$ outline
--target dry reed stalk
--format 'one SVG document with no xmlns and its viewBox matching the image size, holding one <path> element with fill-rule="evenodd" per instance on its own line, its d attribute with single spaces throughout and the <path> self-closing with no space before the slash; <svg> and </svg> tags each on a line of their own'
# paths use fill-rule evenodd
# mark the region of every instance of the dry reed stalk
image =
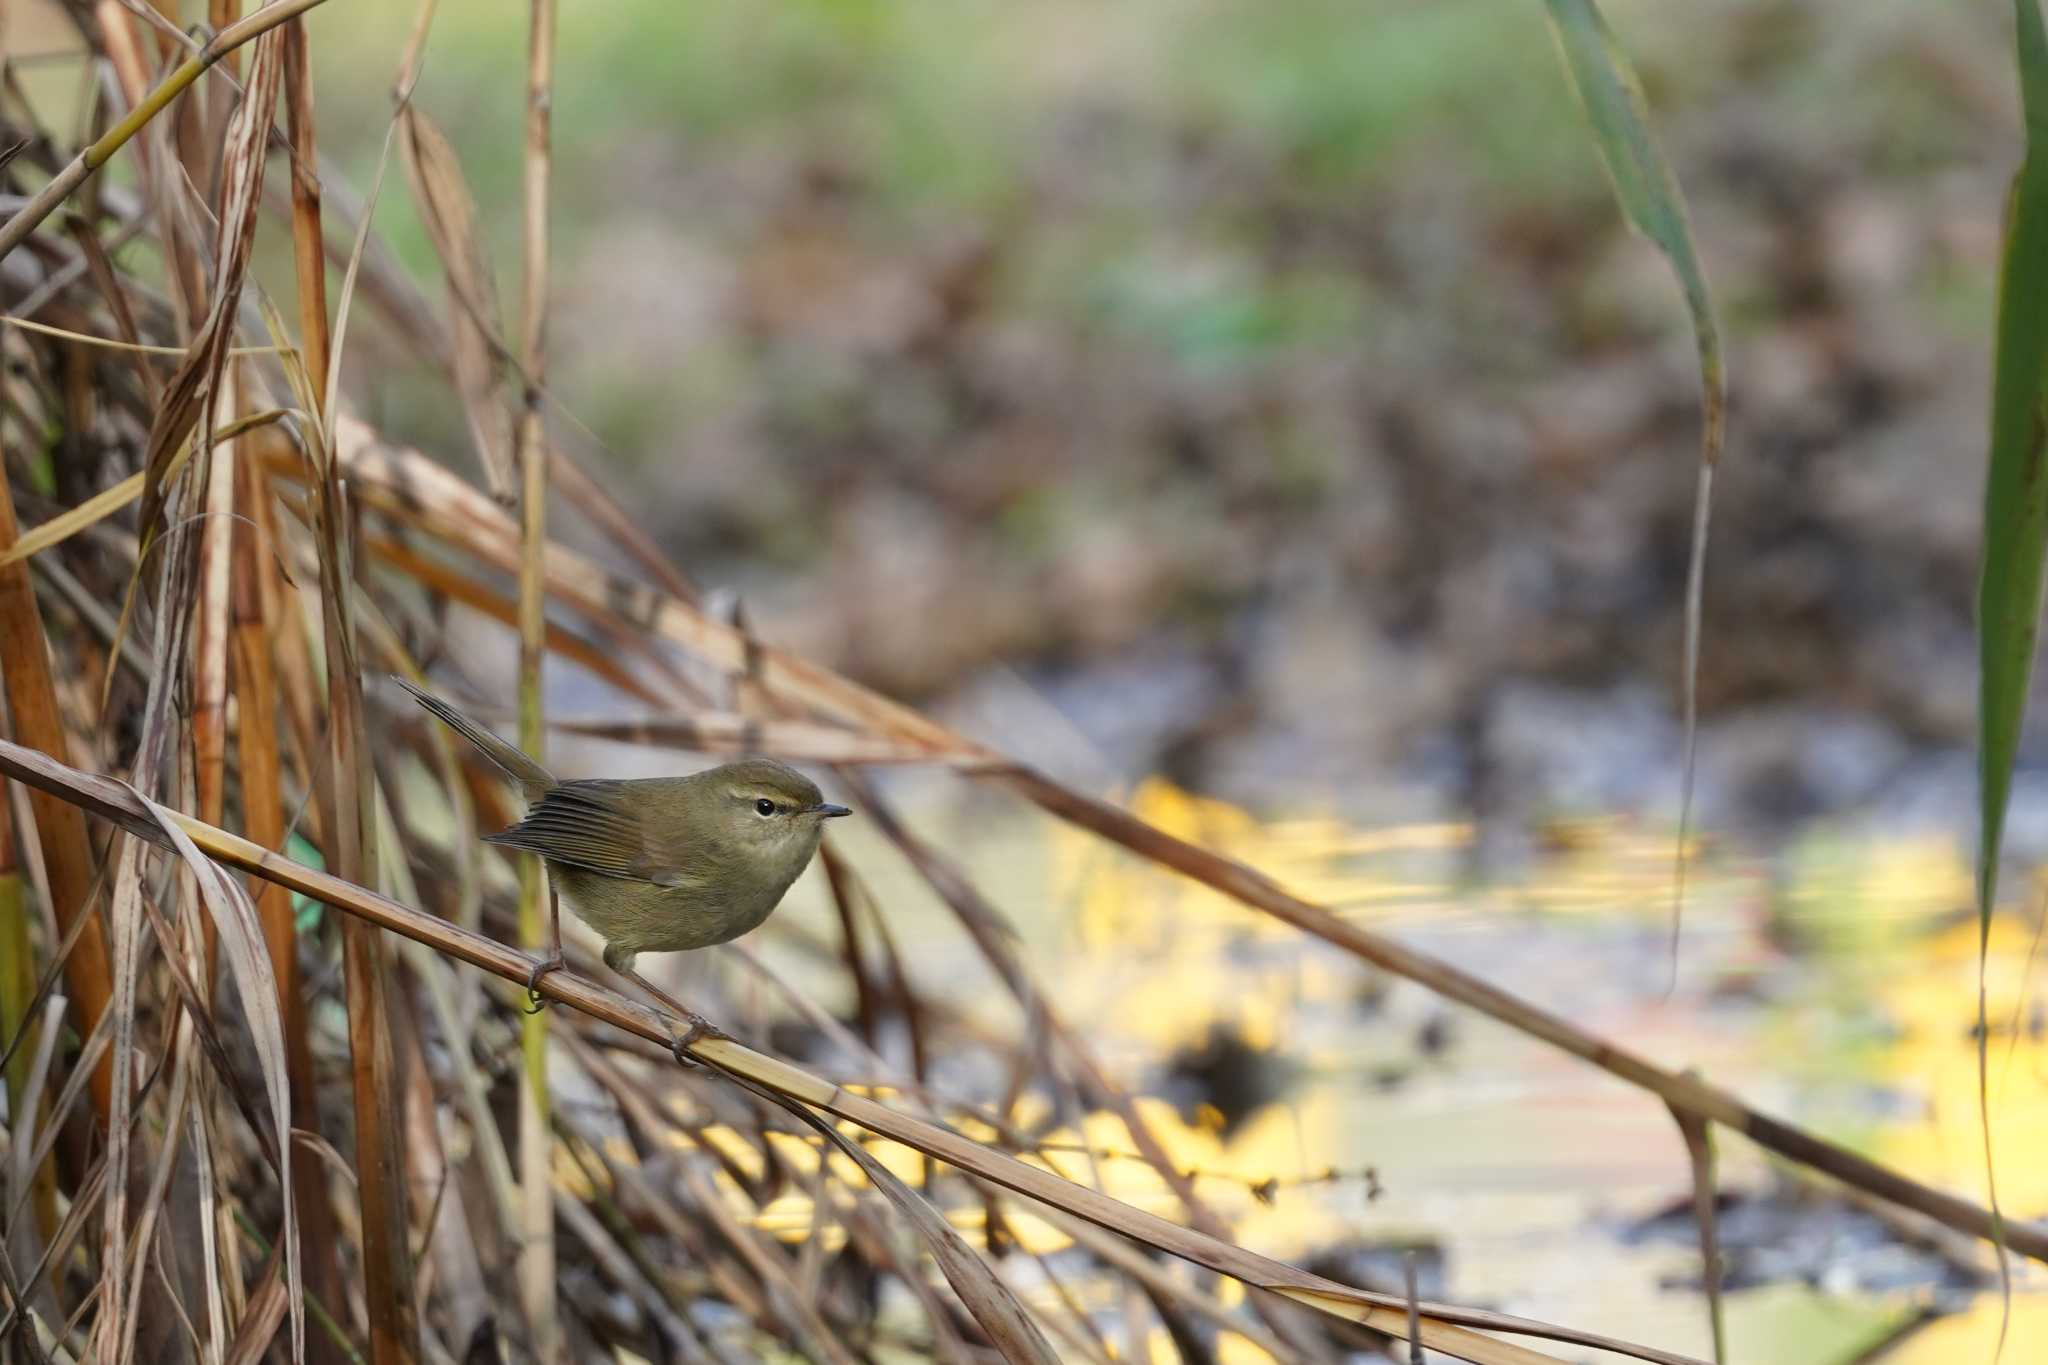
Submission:
<svg viewBox="0 0 2048 1365">
<path fill-rule="evenodd" d="M 455 377 L 469 423 L 473 447 L 495 497 L 509 503 L 519 485 L 513 453 L 513 433 L 499 376 L 499 310 L 493 271 L 485 253 L 476 206 L 453 146 L 435 122 L 408 100 L 398 112 L 398 142 L 421 220 L 442 263 L 447 282 Z"/>
<path fill-rule="evenodd" d="M 838 765 L 907 764 L 932 762 L 929 749 L 825 724 L 796 719 L 762 719 L 743 713 L 701 710 L 686 714 L 671 712 L 629 719 L 556 715 L 548 722 L 551 730 L 629 743 L 701 753 L 741 755 L 766 752 L 788 759 Z M 650 691 L 636 680 L 633 692 Z"/>
<path fill-rule="evenodd" d="M 34 790 L 29 800 L 58 931 L 78 938 L 64 965 L 67 990 L 79 1009 L 78 1030 L 88 1035 L 97 1027 L 113 996 L 105 934 L 88 904 L 96 881 L 96 866 L 84 821 L 75 806 Z M 46 636 L 25 561 L 0 566 L 0 685 L 5 688 L 14 739 L 64 760 L 70 748 L 59 711 Z M 13 545 L 19 536 L 10 481 L 0 477 L 0 550 Z M 110 1113 L 112 1074 L 104 1061 L 91 1078 L 94 1110 L 103 1124 Z"/>
<path fill-rule="evenodd" d="M 177 52 L 176 41 L 181 29 L 180 0 L 141 0 L 156 13 L 149 26 L 154 36 L 157 59 L 165 62 Z M 130 15 L 139 19 L 148 17 L 148 11 L 136 6 L 131 8 Z"/>
<path fill-rule="evenodd" d="M 394 1012 L 392 1030 L 403 1090 L 403 1127 L 412 1174 L 412 1206 L 420 1211 L 424 1222 L 418 1251 L 422 1276 L 430 1267 L 439 1281 L 444 1321 L 452 1339 L 452 1353 L 467 1359 L 489 1324 L 491 1307 L 461 1184 L 455 1180 L 437 1124 L 438 1098 L 412 1011 L 403 1008 Z M 423 1285 L 415 1295 L 422 1304 L 429 1298 Z"/>
<path fill-rule="evenodd" d="M 255 491 L 246 508 L 251 519 L 258 562 L 255 584 L 270 646 L 272 667 L 284 704 L 284 714 L 298 762 L 296 766 L 316 795 L 308 816 L 315 833 L 331 828 L 331 788 L 317 776 L 324 771 L 323 727 L 319 717 L 320 685 L 315 677 L 313 645 L 302 596 L 285 575 L 275 507 L 276 500 L 262 465 L 244 456 Z"/>
<path fill-rule="evenodd" d="M 199 593 L 193 628 L 192 694 L 190 724 L 198 814 L 209 823 L 222 824 L 226 796 L 230 589 L 233 578 L 232 550 L 235 539 L 235 455 L 232 441 L 220 440 L 207 452 L 203 521 L 198 530 L 200 544 Z M 240 392 L 231 369 L 224 369 L 216 391 L 215 410 L 205 426 L 211 430 L 233 418 Z"/>
<path fill-rule="evenodd" d="M 184 898 L 188 918 L 204 911 L 217 926 L 217 938 L 235 984 L 260 1074 L 267 1118 L 259 1116 L 228 1063 L 197 990 L 181 976 L 178 983 L 188 1008 L 179 1021 L 179 1044 L 189 1054 L 188 1036 L 195 1035 L 215 1064 L 215 1072 L 244 1114 L 283 1195 L 281 1247 L 294 1359 L 298 1359 L 303 1338 L 303 1286 L 299 1271 L 299 1233 L 290 1191 L 290 1106 L 282 1028 L 272 1004 L 276 992 L 260 923 L 249 899 L 219 865 L 203 856 L 162 806 L 144 801 L 144 808 L 169 841 L 195 894 Z M 178 1162 L 174 1194 L 181 1229 L 198 1220 L 203 1268 L 188 1269 L 187 1275 L 203 1275 L 211 1341 L 224 1340 L 226 1302 L 239 1302 L 240 1278 L 235 1255 L 223 1266 L 208 1203 L 215 1198 L 214 1152 L 207 1107 L 194 1107 L 190 1159 Z M 190 1235 L 167 1239 L 173 1262 L 189 1262 L 193 1253 Z M 198 1071 L 189 1078 L 201 1106 L 210 1090 L 208 1074 Z M 167 1144 L 159 1169 L 168 1172 L 175 1157 L 176 1129 L 167 1122 L 173 1141 Z M 196 935 L 187 932 L 182 939 L 195 971 L 200 958 Z M 172 932 L 145 897 L 163 943 Z M 172 1079 L 180 1085 L 189 1068 L 180 1064 Z M 145 1230 L 151 1210 L 146 1204 L 142 1223 Z M 183 797 L 192 797 L 188 780 Z M 233 1289 L 223 1283 L 232 1274 Z"/>
<path fill-rule="evenodd" d="M 840 928 L 842 959 L 855 984 L 857 1017 L 864 1041 L 871 1050 L 878 1042 L 882 1015 L 881 994 L 872 976 L 864 949 L 852 870 L 829 837 L 820 844 L 819 859 L 826 876 Z"/>
<path fill-rule="evenodd" d="M 1695 1225 L 1699 1238 L 1715 1365 L 1727 1365 L 1726 1331 L 1722 1289 L 1722 1270 L 1716 1209 L 1716 1157 L 1711 1126 L 1699 1117 L 1673 1109 L 1672 1113 L 1687 1148 L 1693 1183 Z"/>
<path fill-rule="evenodd" d="M 321 257 L 336 269 L 356 268 L 358 293 L 388 320 L 391 332 L 414 358 L 441 375 L 453 378 L 447 356 L 449 344 L 442 319 L 419 286 L 399 263 L 393 250 L 379 237 L 363 239 L 360 257 L 353 248 L 367 215 L 367 205 L 328 158 L 318 155 L 312 164 L 320 190 L 322 219 L 334 229 L 321 239 Z M 407 97 L 403 84 L 393 94 L 397 100 Z"/>
<path fill-rule="evenodd" d="M 322 219 L 322 192 L 315 141 L 315 104 L 304 18 L 295 16 L 284 28 L 286 124 L 290 148 L 290 194 L 293 253 L 303 363 L 318 410 L 324 411 L 329 360 L 329 340 Z"/>
<path fill-rule="evenodd" d="M 296 302 L 300 324 L 298 372 L 305 397 L 316 415 L 327 412 L 331 354 L 322 218 L 322 190 L 316 150 L 315 98 L 304 17 L 294 17 L 284 26 L 284 93 L 290 157 L 290 210 Z M 263 617 L 282 633 L 275 653 L 302 766 L 311 783 L 319 752 L 316 691 L 311 668 L 311 644 L 296 594 L 288 594 L 275 552 L 278 542 L 272 495 L 260 470 L 253 475 L 250 508 L 261 556 L 259 584 Z M 320 808 L 331 829 L 332 807 L 324 802 Z M 308 482 L 318 475 L 306 465 L 301 477 Z M 304 467 L 306 453 L 294 445 L 293 452 Z"/>
<path fill-rule="evenodd" d="M 272 24 L 261 30 L 245 97 L 226 129 L 219 207 L 213 245 L 215 276 L 204 318 L 155 409 L 144 448 L 140 525 L 144 556 L 152 546 L 169 492 L 173 468 L 192 448 L 200 452 L 190 468 L 191 516 L 213 507 L 208 492 L 214 459 L 213 438 L 240 303 L 252 253 L 271 118 L 282 80 L 282 37 Z M 225 529 L 210 538 L 201 524 L 201 559 L 219 568 L 219 582 L 210 581 L 201 567 L 201 598 L 212 635 L 198 642 L 212 652 L 202 661 L 197 683 L 204 688 L 199 705 L 225 704 L 225 573 L 227 558 Z M 224 757 L 224 720 L 207 737 L 214 753 Z M 263 12 L 286 8 L 290 0 Z"/>
<path fill-rule="evenodd" d="M 148 62 L 141 50 L 139 34 L 133 18 L 123 7 L 119 0 L 95 0 L 94 17 L 102 48 L 108 57 L 127 107 L 132 109 L 140 105 L 148 89 Z M 142 146 L 140 153 L 148 157 L 148 148 Z"/>
<path fill-rule="evenodd" d="M 544 562 L 549 459 L 540 397 L 545 380 L 549 268 L 549 187 L 551 168 L 551 109 L 556 15 L 553 0 L 530 0 L 526 98 L 523 236 L 521 363 L 525 374 L 516 425 L 515 464 L 520 476 L 521 544 L 519 583 L 519 735 L 521 747 L 538 762 L 545 762 L 542 674 L 547 648 Z M 552 1160 L 554 1145 L 548 1066 L 548 1019 L 537 1010 L 521 1019 L 520 1165 L 524 1242 L 519 1261 L 520 1279 L 534 1353 L 542 1365 L 566 1360 L 566 1342 L 558 1308 Z M 519 924 L 522 944 L 538 950 L 548 939 L 549 899 L 554 894 L 539 857 L 520 858 Z M 469 353 L 461 339 L 470 333 L 458 318 L 457 372 Z M 486 336 L 486 318 L 471 318 L 477 338 Z"/>
<path fill-rule="evenodd" d="M 190 729 L 198 815 L 209 823 L 224 824 L 227 760 L 230 593 L 235 522 L 234 449 L 231 441 L 220 440 L 205 454 L 204 520 L 198 528 L 200 562 L 197 580 L 199 589 L 193 626 Z M 214 391 L 214 408 L 201 428 L 211 432 L 235 417 L 241 397 L 231 364 L 220 371 Z M 210 923 L 203 923 L 206 989 L 210 991 L 218 951 Z"/>
<path fill-rule="evenodd" d="M 1399 1296 L 1376 1294 L 1338 1284 L 1151 1215 L 925 1121 L 911 1117 L 728 1039 L 703 1039 L 690 1048 L 696 1059 L 930 1155 L 1011 1191 L 1051 1205 L 1194 1263 L 1392 1335 L 1404 1335 L 1406 1301 Z M 292 862 L 238 836 L 177 812 L 146 806 L 126 785 L 79 771 L 18 744 L 0 740 L 0 772 L 73 802 L 143 838 L 163 842 L 172 828 L 212 860 L 270 879 L 343 912 L 349 920 L 395 932 L 511 982 L 524 984 L 536 962 L 532 956 L 326 873 Z M 1665 1365 L 1699 1365 L 1689 1357 L 1509 1315 L 1424 1303 L 1422 1310 L 1425 1345 L 1482 1365 L 1552 1360 L 1468 1329 L 1508 1332 L 1607 1349 Z M 665 1052 L 682 1030 L 672 1017 L 570 973 L 557 972 L 541 981 L 540 994 L 653 1043 Z"/>
<path fill-rule="evenodd" d="M 1044 1209 L 1038 1215 L 1088 1249 L 1092 1255 L 1143 1285 L 1152 1294 L 1175 1299 L 1219 1328 L 1240 1334 L 1277 1360 L 1288 1360 L 1292 1348 L 1258 1325 L 1230 1312 L 1211 1296 L 1181 1284 L 1156 1263 L 1121 1239 L 1107 1234 L 1092 1223 L 1056 1210 Z"/>
<path fill-rule="evenodd" d="M 237 503 L 244 519 L 236 525 L 231 605 L 243 830 L 252 841 L 278 854 L 285 850 L 287 807 L 283 787 L 271 635 L 267 622 L 275 617 L 266 589 L 272 580 L 263 475 L 252 461 L 242 459 L 234 468 Z M 304 992 L 298 966 L 297 936 L 290 894 L 276 884 L 258 879 L 253 891 L 278 989 L 294 1128 L 319 1132 L 316 1080 L 308 1035 Z M 291 1168 L 305 1250 L 303 1271 L 309 1294 L 325 1302 L 340 1303 L 340 1273 L 326 1182 L 319 1162 L 303 1159 Z M 341 1357 L 325 1333 L 309 1337 L 309 1353 L 316 1365 L 331 1365 Z"/>
<path fill-rule="evenodd" d="M 398 1365 L 418 1359 L 418 1338 L 403 1175 L 404 1152 L 397 1129 L 401 1103 L 390 1026 L 390 1001 L 386 954 L 380 940 L 364 923 L 350 917 L 341 922 L 349 1029 L 357 1173 L 364 1261 L 364 1286 L 372 1365 Z M 372 796 L 353 623 L 352 520 L 342 479 L 330 460 L 320 496 L 320 566 L 328 689 L 328 763 L 333 792 L 333 821 L 328 830 L 328 863 L 346 878 L 351 868 L 359 879 L 374 865 L 376 850 Z"/>
<path fill-rule="evenodd" d="M 207 0 L 208 24 L 213 31 L 218 32 L 231 26 L 241 17 L 241 0 Z M 239 54 L 231 52 L 224 57 L 224 62 L 231 76 L 240 77 Z M 174 6 L 165 13 L 175 21 L 176 15 Z M 159 8 L 163 8 L 163 0 L 158 0 Z"/>
</svg>

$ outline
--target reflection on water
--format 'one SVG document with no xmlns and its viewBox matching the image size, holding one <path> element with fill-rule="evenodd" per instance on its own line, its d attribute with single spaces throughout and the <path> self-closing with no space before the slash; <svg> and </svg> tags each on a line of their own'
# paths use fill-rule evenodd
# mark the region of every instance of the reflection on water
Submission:
<svg viewBox="0 0 2048 1365">
<path fill-rule="evenodd" d="M 1617 1080 L 1207 890 L 1031 817 L 995 836 L 977 815 L 975 874 L 1016 922 L 1039 981 L 1130 1090 L 1172 1158 L 1249 1247 L 1398 1292 L 1402 1252 L 1418 1252 L 1424 1293 L 1710 1355 L 1684 1145 L 1663 1106 Z M 1709 845 L 1690 878 L 1679 984 L 1667 994 L 1672 851 L 1667 835 L 1616 819 L 1551 828 L 1510 886 L 1470 878 L 1469 829 L 1449 824 L 1366 832 L 1327 819 L 1272 823 L 1151 781 L 1127 798 L 1147 821 L 1262 868 L 1287 886 L 1672 1066 L 1692 1067 L 1758 1105 L 1947 1189 L 1983 1197 L 1974 1021 L 1978 945 L 1968 866 L 1960 846 L 1815 833 L 1770 861 Z M 1990 1360 L 2000 1321 L 1995 1275 L 1983 1248 L 1848 1200 L 1726 1134 L 1720 1138 L 1732 1358 L 1743 1363 Z M 2047 1214 L 2048 1051 L 2042 1005 L 2021 992 L 2034 942 L 2030 915 L 1999 920 L 1990 944 L 1991 1104 L 2002 1200 L 2011 1217 Z M 1175 1219 L 1180 1206 L 1113 1116 L 1097 1113 L 1055 1130 L 1045 1160 L 1064 1174 Z M 905 883 L 883 888 L 894 914 L 933 914 L 916 956 L 922 981 L 1005 1035 L 1021 1026 L 1014 1007 L 964 958 L 950 970 L 952 929 Z M 2008 1360 L 2034 1359 L 2048 1340 L 2048 1277 L 2019 1262 Z M 1065 1245 L 1057 1228 L 1031 1222 L 1011 1230 L 1035 1251 Z M 1223 1361 L 1267 1359 L 1250 1341 L 1225 1338 Z M 809 1218 L 794 1211 L 781 1225 L 794 1236 Z"/>
</svg>

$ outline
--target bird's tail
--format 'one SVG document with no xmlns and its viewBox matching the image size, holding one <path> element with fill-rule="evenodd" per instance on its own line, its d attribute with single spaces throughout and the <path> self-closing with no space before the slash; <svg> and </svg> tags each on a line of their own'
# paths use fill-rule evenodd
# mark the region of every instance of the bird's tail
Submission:
<svg viewBox="0 0 2048 1365">
<path fill-rule="evenodd" d="M 558 782 L 546 768 L 523 752 L 484 728 L 447 702 L 395 674 L 392 678 L 430 712 L 478 748 L 497 766 L 520 785 L 528 802 L 536 802 Z"/>
</svg>

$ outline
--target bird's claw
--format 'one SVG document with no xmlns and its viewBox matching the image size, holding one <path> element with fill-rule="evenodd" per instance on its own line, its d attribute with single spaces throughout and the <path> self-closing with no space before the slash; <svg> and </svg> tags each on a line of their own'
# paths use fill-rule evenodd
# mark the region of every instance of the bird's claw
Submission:
<svg viewBox="0 0 2048 1365">
<path fill-rule="evenodd" d="M 731 1041 L 731 1036 L 699 1015 L 688 1014 L 689 1026 L 685 1033 L 671 1036 L 671 1051 L 678 1063 L 686 1067 L 699 1065 L 689 1054 L 689 1048 L 697 1042 L 707 1038 Z"/>
<path fill-rule="evenodd" d="M 558 951 L 549 958 L 536 964 L 526 981 L 526 991 L 529 1002 L 524 1012 L 530 1015 L 539 1013 L 548 1003 L 538 994 L 538 985 L 550 973 L 563 969 L 566 965 L 564 956 Z"/>
</svg>

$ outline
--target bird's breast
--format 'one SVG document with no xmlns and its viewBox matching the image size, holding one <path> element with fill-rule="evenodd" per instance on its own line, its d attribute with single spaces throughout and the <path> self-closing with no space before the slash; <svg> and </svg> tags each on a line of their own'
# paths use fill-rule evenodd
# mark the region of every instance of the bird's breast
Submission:
<svg viewBox="0 0 2048 1365">
<path fill-rule="evenodd" d="M 629 953 L 684 951 L 731 941 L 756 928 L 770 916 L 787 888 L 786 883 L 750 894 L 735 891 L 730 882 L 706 881 L 669 885 L 612 877 L 572 867 L 551 864 L 550 871 L 562 900 L 612 946 Z"/>
</svg>

